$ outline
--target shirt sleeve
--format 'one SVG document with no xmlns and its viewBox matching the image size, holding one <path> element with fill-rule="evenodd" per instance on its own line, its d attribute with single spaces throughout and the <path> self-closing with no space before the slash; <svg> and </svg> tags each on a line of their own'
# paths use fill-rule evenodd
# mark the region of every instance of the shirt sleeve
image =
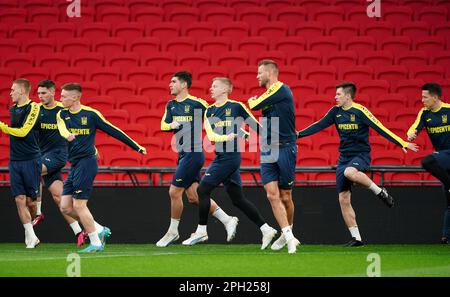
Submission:
<svg viewBox="0 0 450 297">
<path fill-rule="evenodd" d="M 126 134 L 120 129 L 105 119 L 101 113 L 95 110 L 94 112 L 94 116 L 96 119 L 96 127 L 111 136 L 126 144 L 127 145 L 137 151 L 140 152 L 144 150 L 144 147 L 141 146 Z"/>
<path fill-rule="evenodd" d="M 261 127 L 260 123 L 258 121 L 251 112 L 246 106 L 246 105 L 240 102 L 239 101 L 240 109 L 240 116 L 245 120 L 246 124 L 248 124 L 251 129 L 257 132 L 260 131 Z"/>
<path fill-rule="evenodd" d="M 318 121 L 312 124 L 306 128 L 298 132 L 297 137 L 298 135 L 298 138 L 309 136 L 318 132 L 330 126 L 335 123 L 335 116 L 337 109 L 338 108 L 334 106 Z"/>
<path fill-rule="evenodd" d="M 285 93 L 283 88 L 282 90 L 283 83 L 279 82 L 277 82 L 272 86 L 263 94 L 257 98 L 253 100 L 249 100 L 248 102 L 250 109 L 254 110 L 258 110 L 263 108 L 274 104 L 279 102 L 283 100 L 285 100 Z"/>
<path fill-rule="evenodd" d="M 416 132 L 417 134 L 422 130 L 424 126 L 424 122 L 423 117 L 424 108 L 422 108 L 419 112 L 415 121 L 412 125 L 408 130 L 407 133 L 408 135 L 413 133 Z"/>
<path fill-rule="evenodd" d="M 70 131 L 67 128 L 64 120 L 62 119 L 61 114 L 62 110 L 60 110 L 57 114 L 56 118 L 57 122 L 58 130 L 61 136 L 66 139 L 71 135 Z"/>
<path fill-rule="evenodd" d="M 40 108 L 40 105 L 32 101 L 30 110 L 26 118 L 22 127 L 18 128 L 14 128 L 10 127 L 6 124 L 1 126 L 1 130 L 6 134 L 8 134 L 17 137 L 26 137 L 33 128 L 38 120 Z"/>
<path fill-rule="evenodd" d="M 172 129 L 170 126 L 173 120 L 172 115 L 170 109 L 170 102 L 166 104 L 165 112 L 161 120 L 161 130 L 164 131 L 171 131 Z"/>
<path fill-rule="evenodd" d="M 207 134 L 208 139 L 212 142 L 226 142 L 227 140 L 227 135 L 221 135 L 214 132 L 209 121 L 208 116 L 208 110 L 206 110 L 204 118 L 204 124 L 205 130 Z"/>
</svg>

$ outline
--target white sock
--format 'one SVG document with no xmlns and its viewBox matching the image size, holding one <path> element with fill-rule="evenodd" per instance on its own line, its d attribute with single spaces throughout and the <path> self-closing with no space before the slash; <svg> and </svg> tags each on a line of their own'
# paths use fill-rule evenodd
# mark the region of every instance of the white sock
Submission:
<svg viewBox="0 0 450 297">
<path fill-rule="evenodd" d="M 76 235 L 82 231 L 82 230 L 78 222 L 79 221 L 76 221 L 72 223 L 71 222 L 70 226 L 72 229 L 75 235 Z"/>
<path fill-rule="evenodd" d="M 373 183 L 369 186 L 369 190 L 371 190 L 375 195 L 379 195 L 377 194 L 381 193 L 382 189 L 376 185 L 376 184 L 372 182 Z"/>
<path fill-rule="evenodd" d="M 264 224 L 260 227 L 261 232 L 264 233 L 270 231 L 272 228 L 266 223 Z"/>
<path fill-rule="evenodd" d="M 41 206 L 42 202 L 36 202 L 37 211 L 36 214 L 38 216 L 42 214 L 41 211 Z"/>
<path fill-rule="evenodd" d="M 219 207 L 214 211 L 213 216 L 215 217 L 224 224 L 224 225 L 228 223 L 228 221 L 232 218 L 227 214 Z"/>
<path fill-rule="evenodd" d="M 97 231 L 95 231 L 93 232 L 88 234 L 89 236 L 90 241 L 91 245 L 97 246 L 101 246 L 102 245 L 100 239 L 99 239 Z"/>
<path fill-rule="evenodd" d="M 351 234 L 351 236 L 355 238 L 356 240 L 361 241 L 361 238 L 358 227 L 356 226 L 352 227 L 350 227 L 349 230 Z"/>
<path fill-rule="evenodd" d="M 178 228 L 180 220 L 171 218 L 170 223 L 169 229 L 168 232 L 172 234 L 178 234 Z"/>
<path fill-rule="evenodd" d="M 33 227 L 31 223 L 25 223 L 27 224 L 23 224 L 25 231 L 27 234 L 33 236 L 33 237 L 37 236 L 35 235 Z"/>
<path fill-rule="evenodd" d="M 288 227 L 282 228 L 282 232 L 285 237 L 286 241 L 288 241 L 294 238 L 291 227 L 290 226 L 286 226 Z"/>
<path fill-rule="evenodd" d="M 97 234 L 98 233 L 102 232 L 104 227 L 96 222 L 95 220 L 94 222 L 96 230 Z"/>
<path fill-rule="evenodd" d="M 198 225 L 197 229 L 195 233 L 200 234 L 206 234 L 207 232 L 207 225 Z"/>
</svg>

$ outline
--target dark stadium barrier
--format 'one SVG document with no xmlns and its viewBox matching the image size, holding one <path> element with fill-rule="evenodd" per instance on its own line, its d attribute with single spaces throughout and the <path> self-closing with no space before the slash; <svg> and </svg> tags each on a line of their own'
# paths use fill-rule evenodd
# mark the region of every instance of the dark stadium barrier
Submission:
<svg viewBox="0 0 450 297">
<path fill-rule="evenodd" d="M 390 210 L 368 190 L 360 188 L 354 188 L 352 203 L 356 212 L 359 228 L 366 243 L 434 243 L 439 242 L 445 202 L 441 187 L 390 187 L 388 189 L 395 199 L 395 206 Z M 167 187 L 96 187 L 89 202 L 89 206 L 97 221 L 110 227 L 112 231 L 110 243 L 155 243 L 166 231 L 169 224 L 170 205 Z M 335 187 L 296 187 L 293 191 L 295 210 L 294 234 L 305 244 L 341 244 L 349 240 L 350 236 L 342 218 Z M 70 228 L 64 221 L 48 192 L 44 190 L 44 200 L 42 209 L 46 219 L 35 230 L 43 245 L 47 242 L 74 242 L 75 238 Z M 8 187 L 0 187 L 0 242 L 24 242 L 23 227 L 19 220 L 15 204 Z M 223 188 L 217 188 L 213 194 L 214 198 L 228 214 L 238 216 L 240 221 L 234 243 L 260 243 L 261 237 L 260 230 L 237 209 L 233 207 Z M 256 204 L 269 224 L 277 228 L 269 203 L 262 187 L 244 187 L 245 195 Z M 196 208 L 185 201 L 185 206 L 180 228 L 180 242 L 189 236 L 195 230 L 198 220 Z M 226 234 L 222 225 L 214 218 L 210 218 L 208 229 L 210 243 L 225 243 Z"/>
</svg>

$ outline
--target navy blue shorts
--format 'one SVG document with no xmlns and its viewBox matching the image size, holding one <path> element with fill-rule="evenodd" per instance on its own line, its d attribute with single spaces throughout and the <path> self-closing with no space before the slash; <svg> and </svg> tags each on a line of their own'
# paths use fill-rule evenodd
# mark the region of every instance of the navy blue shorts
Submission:
<svg viewBox="0 0 450 297">
<path fill-rule="evenodd" d="M 187 189 L 195 182 L 199 182 L 201 178 L 200 172 L 204 164 L 205 160 L 205 156 L 203 152 L 190 152 L 188 153 L 179 154 L 178 165 L 172 181 L 172 185 L 183 188 Z"/>
<path fill-rule="evenodd" d="M 368 170 L 370 166 L 371 157 L 369 152 L 364 152 L 351 155 L 340 155 L 338 160 L 338 164 L 336 170 L 336 186 L 339 193 L 351 190 L 353 182 L 348 179 L 344 176 L 344 172 L 347 167 L 354 167 L 359 171 L 364 172 Z"/>
<path fill-rule="evenodd" d="M 442 151 L 437 151 L 431 154 L 437 161 L 441 167 L 448 171 L 450 171 L 450 150 L 440 150 Z"/>
<path fill-rule="evenodd" d="M 64 181 L 63 194 L 61 195 L 70 195 L 77 199 L 88 199 L 93 191 L 93 186 L 94 180 L 98 170 L 97 156 L 91 156 L 79 160 L 72 165 L 70 172 L 65 182 Z"/>
<path fill-rule="evenodd" d="M 10 181 L 11 187 L 11 193 L 13 197 L 24 195 L 33 199 L 35 199 L 39 196 L 40 188 L 40 182 L 42 167 L 41 159 L 37 157 L 37 159 L 21 161 L 10 161 L 9 164 Z"/>
<path fill-rule="evenodd" d="M 261 168 L 260 170 L 263 184 L 265 185 L 271 182 L 276 181 L 278 182 L 278 186 L 280 189 L 284 189 L 288 190 L 293 188 L 295 179 L 295 173 L 297 154 L 297 144 L 293 143 L 288 145 L 282 146 L 275 150 L 276 149 L 261 151 Z"/>
<path fill-rule="evenodd" d="M 48 152 L 42 156 L 42 164 L 46 166 L 47 170 L 47 174 L 43 176 L 44 185 L 49 188 L 53 182 L 57 180 L 62 181 L 61 169 L 66 165 L 68 156 L 67 149 L 62 148 L 60 149 L 56 149 Z"/>
<path fill-rule="evenodd" d="M 219 186 L 222 182 L 226 186 L 232 183 L 241 186 L 242 184 L 240 172 L 241 157 L 241 153 L 224 153 L 220 154 L 216 154 L 215 158 L 208 168 L 201 182 L 206 183 L 213 186 Z"/>
</svg>

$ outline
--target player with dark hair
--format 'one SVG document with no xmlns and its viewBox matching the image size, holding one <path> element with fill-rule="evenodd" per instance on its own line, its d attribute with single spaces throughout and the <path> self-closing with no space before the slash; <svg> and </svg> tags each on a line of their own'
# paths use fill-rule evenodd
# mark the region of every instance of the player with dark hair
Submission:
<svg viewBox="0 0 450 297">
<path fill-rule="evenodd" d="M 161 121 L 161 131 L 173 132 L 176 139 L 176 146 L 175 150 L 178 151 L 178 156 L 177 169 L 175 173 L 169 190 L 169 194 L 171 201 L 171 218 L 169 228 L 165 235 L 155 244 L 159 247 L 165 247 L 179 239 L 178 227 L 183 210 L 183 194 L 185 191 L 189 202 L 198 205 L 199 201 L 197 190 L 200 179 L 200 172 L 203 166 L 205 159 L 202 143 L 202 130 L 203 116 L 208 104 L 203 100 L 190 95 L 188 91 L 192 83 L 192 75 L 188 72 L 182 71 L 174 74 L 170 82 L 170 94 L 176 97 L 167 103 L 163 117 Z M 231 241 L 234 236 L 238 222 L 238 218 L 229 216 L 219 207 L 215 201 L 211 199 L 211 205 L 208 211 L 224 224 L 227 234 L 227 241 Z"/>
<path fill-rule="evenodd" d="M 419 112 L 416 120 L 408 130 L 407 135 L 409 141 L 413 141 L 421 130 L 425 128 L 434 148 L 435 152 L 425 157 L 422 161 L 422 167 L 442 182 L 447 202 L 447 207 L 444 214 L 444 218 L 441 242 L 447 244 L 450 237 L 450 126 L 449 122 L 450 118 L 450 104 L 442 102 L 442 89 L 440 85 L 436 83 L 427 83 L 422 86 L 422 102 L 424 106 Z"/>
<path fill-rule="evenodd" d="M 298 132 L 298 138 L 305 137 L 316 133 L 328 127 L 333 124 L 336 126 L 340 140 L 339 150 L 340 154 L 336 171 L 336 184 L 339 195 L 339 202 L 344 220 L 353 238 L 345 245 L 350 246 L 362 246 L 363 244 L 356 221 L 356 216 L 351 204 L 351 192 L 352 184 L 355 183 L 371 190 L 384 203 L 389 207 L 393 207 L 394 201 L 385 188 L 378 187 L 364 172 L 368 170 L 370 165 L 370 155 L 371 147 L 368 139 L 369 131 L 369 127 L 373 128 L 381 135 L 390 141 L 401 147 L 406 154 L 407 149 L 417 151 L 417 147 L 415 144 L 406 142 L 382 125 L 368 109 L 361 105 L 354 102 L 357 90 L 355 84 L 350 82 L 347 82 L 336 85 L 336 96 L 335 94 L 336 105 L 329 110 L 323 118 L 306 128 Z"/>
<path fill-rule="evenodd" d="M 69 141 L 69 160 L 72 166 L 69 174 L 64 184 L 61 202 L 61 209 L 63 213 L 70 216 L 75 219 L 78 218 L 83 225 L 88 234 L 90 241 L 90 245 L 79 252 L 100 252 L 104 250 L 106 239 L 110 236 L 111 232 L 109 228 L 100 226 L 95 222 L 93 217 L 87 206 L 88 200 L 92 192 L 94 180 L 98 170 L 97 157 L 97 151 L 95 147 L 95 136 L 98 129 L 121 141 L 142 154 L 146 154 L 146 149 L 138 144 L 121 130 L 106 120 L 100 112 L 87 106 L 81 105 L 82 90 L 81 85 L 74 83 L 64 84 L 61 93 L 61 102 L 65 109 L 60 110 L 57 115 L 58 130 L 63 137 Z"/>
<path fill-rule="evenodd" d="M 197 190 L 199 198 L 199 221 L 197 229 L 187 240 L 183 241 L 183 245 L 192 245 L 208 240 L 207 228 L 208 214 L 210 207 L 210 198 L 212 191 L 223 182 L 227 193 L 234 205 L 238 208 L 251 220 L 260 228 L 262 235 L 262 244 L 261 249 L 265 249 L 270 243 L 277 232 L 267 224 L 255 206 L 248 200 L 243 195 L 241 178 L 240 174 L 241 154 L 239 149 L 239 145 L 236 139 L 239 133 L 243 136 L 247 136 L 247 131 L 240 129 L 244 121 L 257 132 L 259 124 L 245 105 L 237 101 L 229 100 L 228 96 L 232 91 L 232 82 L 227 78 L 219 77 L 214 79 L 210 89 L 212 98 L 216 101 L 214 105 L 209 106 L 205 113 L 205 119 L 204 124 L 207 135 L 210 141 L 215 143 L 215 149 L 216 157 L 207 170 Z"/>
<path fill-rule="evenodd" d="M 4 133 L 10 135 L 10 155 L 9 170 L 12 196 L 14 197 L 20 219 L 25 229 L 25 240 L 26 248 L 35 248 L 40 242 L 34 231 L 31 221 L 32 219 L 30 211 L 35 205 L 34 200 L 38 197 L 42 166 L 41 161 L 41 155 L 38 142 L 38 132 L 35 127 L 39 114 L 39 104 L 33 102 L 29 99 L 29 95 L 31 87 L 30 82 L 26 79 L 20 78 L 13 81 L 10 94 L 14 104 L 10 109 L 10 126 L 0 121 L 0 130 Z"/>
<path fill-rule="evenodd" d="M 60 134 L 57 126 L 56 115 L 63 107 L 61 103 L 55 100 L 55 96 L 56 86 L 54 82 L 50 80 L 44 80 L 38 83 L 38 96 L 41 101 L 41 105 L 39 117 L 39 145 L 42 156 L 42 175 L 43 183 L 49 190 L 56 204 L 60 207 L 61 196 L 63 188 L 63 183 L 61 171 L 66 164 L 68 155 L 67 148 L 67 142 Z M 77 239 L 77 245 L 82 247 L 87 236 L 86 232 L 82 230 L 78 222 L 69 216 L 63 214 L 64 218 L 68 223 L 73 231 Z M 42 183 L 41 190 L 36 202 L 36 216 L 32 223 L 34 228 L 45 218 L 41 211 L 42 195 Z"/>
<path fill-rule="evenodd" d="M 261 176 L 267 196 L 272 208 L 273 213 L 282 231 L 281 235 L 272 245 L 272 250 L 279 250 L 287 244 L 289 253 L 295 253 L 297 247 L 300 243 L 294 236 L 292 231 L 294 218 L 294 204 L 292 198 L 292 190 L 295 179 L 295 172 L 297 152 L 295 123 L 294 102 L 293 96 L 290 87 L 278 80 L 279 69 L 277 64 L 271 60 L 263 60 L 258 63 L 258 71 L 257 78 L 261 87 L 265 87 L 267 91 L 257 98 L 253 97 L 248 100 L 249 107 L 253 110 L 257 110 L 262 109 L 262 129 L 260 143 L 261 155 Z"/>
</svg>

